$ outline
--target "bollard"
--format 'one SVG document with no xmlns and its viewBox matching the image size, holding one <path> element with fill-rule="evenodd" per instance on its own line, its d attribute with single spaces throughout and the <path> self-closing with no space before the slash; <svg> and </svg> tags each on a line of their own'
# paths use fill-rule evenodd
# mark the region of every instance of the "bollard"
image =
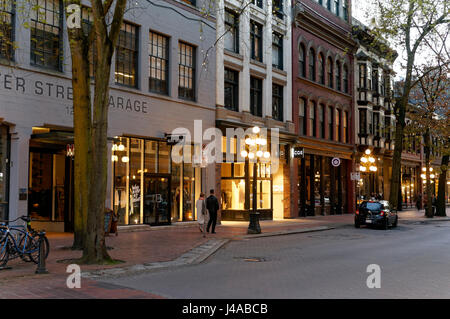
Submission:
<svg viewBox="0 0 450 319">
<path fill-rule="evenodd" d="M 45 232 L 41 231 L 39 234 L 39 249 L 38 266 L 35 272 L 37 274 L 47 274 L 48 272 L 45 265 L 45 257 L 44 244 L 44 240 Z"/>
</svg>

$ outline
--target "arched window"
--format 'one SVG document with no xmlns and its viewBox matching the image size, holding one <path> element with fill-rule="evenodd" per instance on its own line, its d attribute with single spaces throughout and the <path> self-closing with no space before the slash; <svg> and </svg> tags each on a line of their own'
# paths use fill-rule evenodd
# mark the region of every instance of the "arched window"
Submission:
<svg viewBox="0 0 450 319">
<path fill-rule="evenodd" d="M 325 63 L 324 58 L 322 53 L 320 53 L 318 57 L 318 67 L 319 83 L 324 84 L 325 84 L 325 73 L 324 75 L 325 70 L 324 63 Z"/>
<path fill-rule="evenodd" d="M 336 89 L 339 91 L 341 91 L 341 65 L 339 61 L 337 61 L 336 64 L 336 70 L 335 74 L 336 80 Z"/>
<path fill-rule="evenodd" d="M 304 98 L 300 98 L 299 101 L 299 133 L 306 136 L 307 134 L 306 127 L 307 129 L 307 121 L 306 106 L 306 101 Z"/>
<path fill-rule="evenodd" d="M 348 75 L 349 77 L 348 69 L 347 65 L 344 64 L 343 71 L 343 85 L 344 85 L 343 89 L 344 93 L 348 93 L 349 92 L 348 85 Z"/>
<path fill-rule="evenodd" d="M 333 63 L 331 58 L 328 58 L 327 63 L 328 81 L 328 86 L 331 88 L 333 88 Z"/>
<path fill-rule="evenodd" d="M 300 44 L 299 51 L 299 72 L 300 76 L 305 77 L 306 75 L 306 53 L 305 48 L 303 44 Z"/>
<path fill-rule="evenodd" d="M 309 54 L 309 79 L 313 81 L 317 80 L 316 79 L 315 68 L 315 52 L 313 48 L 311 48 Z"/>
</svg>

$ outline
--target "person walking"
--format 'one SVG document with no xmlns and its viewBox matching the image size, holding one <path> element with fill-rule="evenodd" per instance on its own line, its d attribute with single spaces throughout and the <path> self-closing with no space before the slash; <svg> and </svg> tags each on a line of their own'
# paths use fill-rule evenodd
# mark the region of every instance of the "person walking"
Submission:
<svg viewBox="0 0 450 319">
<path fill-rule="evenodd" d="M 204 233 L 203 234 L 203 237 L 206 237 L 205 233 L 206 219 L 207 211 L 205 199 L 205 194 L 201 191 L 199 198 L 196 203 L 197 214 L 197 218 L 199 225 L 200 232 Z"/>
<path fill-rule="evenodd" d="M 219 203 L 217 199 L 214 194 L 214 189 L 210 189 L 210 195 L 206 200 L 206 206 L 209 213 L 209 219 L 207 227 L 207 231 L 209 234 L 209 230 L 212 225 L 211 233 L 214 234 L 217 220 L 217 213 L 219 209 Z"/>
</svg>

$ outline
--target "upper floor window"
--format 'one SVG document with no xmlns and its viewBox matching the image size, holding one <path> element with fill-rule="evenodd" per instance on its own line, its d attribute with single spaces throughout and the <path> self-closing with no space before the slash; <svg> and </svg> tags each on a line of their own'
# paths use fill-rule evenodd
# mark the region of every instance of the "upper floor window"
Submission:
<svg viewBox="0 0 450 319">
<path fill-rule="evenodd" d="M 257 61 L 262 62 L 262 30 L 262 25 L 259 24 L 251 20 L 250 25 L 250 31 L 251 53 L 251 58 Z"/>
<path fill-rule="evenodd" d="M 182 42 L 179 42 L 178 47 L 179 66 L 178 73 L 178 96 L 185 99 L 194 100 L 195 98 L 195 48 L 192 46 Z"/>
<path fill-rule="evenodd" d="M 283 39 L 282 35 L 279 34 L 274 32 L 272 36 L 272 66 L 278 69 L 282 70 L 283 68 Z"/>
<path fill-rule="evenodd" d="M 123 21 L 118 39 L 116 49 L 115 79 L 115 83 L 133 87 L 137 87 L 137 74 L 138 52 L 138 27 L 132 24 Z"/>
<path fill-rule="evenodd" d="M 331 1 L 333 0 L 325 0 L 327 1 L 326 5 L 327 9 L 331 11 Z"/>
<path fill-rule="evenodd" d="M 374 132 L 374 136 L 379 137 L 380 137 L 381 133 L 380 126 L 380 121 L 379 114 L 380 113 L 377 112 L 373 113 L 373 122 Z"/>
<path fill-rule="evenodd" d="M 324 75 L 325 70 L 324 63 L 325 63 L 324 58 L 322 53 L 320 53 L 318 57 L 318 67 L 319 83 L 324 85 L 325 83 L 325 73 Z"/>
<path fill-rule="evenodd" d="M 238 103 L 239 81 L 239 73 L 236 71 L 226 68 L 225 67 L 224 78 L 224 98 L 225 108 L 235 111 L 238 111 Z"/>
<path fill-rule="evenodd" d="M 341 136 L 341 125 L 340 127 L 341 121 L 341 110 L 337 109 L 335 113 L 335 141 L 342 141 Z"/>
<path fill-rule="evenodd" d="M 300 44 L 299 49 L 299 72 L 300 76 L 305 77 L 306 75 L 306 53 L 305 48 L 303 44 Z"/>
<path fill-rule="evenodd" d="M 13 1 L 5 0 L 0 0 L 0 58 L 8 60 L 14 60 L 13 32 L 14 18 L 14 14 L 15 10 L 14 6 Z"/>
<path fill-rule="evenodd" d="M 367 110 L 365 109 L 359 109 L 359 133 L 364 135 L 367 134 Z"/>
<path fill-rule="evenodd" d="M 321 138 L 325 138 L 325 128 L 324 117 L 325 107 L 323 104 L 319 104 L 319 115 L 318 113 L 319 121 L 319 137 Z"/>
<path fill-rule="evenodd" d="M 306 107 L 306 101 L 304 98 L 300 98 L 299 101 L 299 133 L 306 136 L 307 134 L 307 129 L 306 131 L 307 126 Z"/>
<path fill-rule="evenodd" d="M 364 64 L 359 64 L 359 88 L 366 88 L 367 78 L 366 65 Z"/>
<path fill-rule="evenodd" d="M 336 85 L 336 89 L 339 91 L 341 91 L 341 65 L 339 61 L 337 61 L 336 64 L 336 71 L 335 75 Z"/>
<path fill-rule="evenodd" d="M 349 83 L 348 82 L 348 78 L 349 74 L 347 65 L 344 64 L 343 71 L 343 89 L 344 93 L 348 93 L 349 91 L 348 87 Z"/>
<path fill-rule="evenodd" d="M 315 117 L 316 111 L 316 104 L 314 101 L 310 101 L 309 106 L 309 136 L 316 136 L 316 121 Z"/>
<path fill-rule="evenodd" d="M 315 60 L 315 52 L 313 48 L 311 48 L 309 52 L 309 78 L 311 81 L 315 81 L 316 80 L 315 65 L 316 61 Z"/>
<path fill-rule="evenodd" d="M 332 106 L 329 106 L 327 111 L 328 127 L 328 131 L 329 137 L 328 135 L 329 140 L 333 140 L 334 139 L 334 135 L 333 126 L 334 116 L 333 118 L 334 111 Z"/>
<path fill-rule="evenodd" d="M 378 83 L 379 85 L 378 78 L 378 71 L 377 69 L 373 69 L 372 74 L 372 90 L 377 93 L 379 93 L 379 88 Z"/>
<path fill-rule="evenodd" d="M 262 80 L 258 78 L 252 77 L 250 77 L 250 113 L 256 116 L 262 116 Z"/>
<path fill-rule="evenodd" d="M 333 63 L 331 58 L 328 58 L 327 63 L 328 81 L 328 86 L 331 88 L 333 88 Z"/>
<path fill-rule="evenodd" d="M 343 142 L 345 143 L 349 143 L 349 132 L 348 127 L 349 129 L 348 122 L 348 112 L 346 111 L 344 111 L 343 116 L 344 116 L 343 120 L 344 138 Z"/>
<path fill-rule="evenodd" d="M 263 8 L 263 0 L 252 0 L 252 4 L 253 4 L 261 8 Z"/>
<path fill-rule="evenodd" d="M 349 21 L 348 12 L 348 0 L 342 0 L 343 16 L 343 17 L 345 21 Z"/>
<path fill-rule="evenodd" d="M 334 13 L 338 16 L 340 16 L 340 0 L 334 0 Z"/>
<path fill-rule="evenodd" d="M 51 69 L 58 70 L 62 70 L 62 63 L 61 59 L 62 55 L 62 33 L 63 3 L 59 0 L 33 0 L 32 4 L 30 30 L 31 28 L 31 64 L 40 66 Z"/>
<path fill-rule="evenodd" d="M 283 9 L 283 0 L 273 0 L 272 8 L 273 12 L 274 15 L 279 18 L 282 19 L 284 18 Z"/>
<path fill-rule="evenodd" d="M 275 84 L 272 84 L 272 118 L 279 121 L 283 121 L 283 86 Z"/>
<path fill-rule="evenodd" d="M 239 53 L 239 20 L 237 14 L 229 10 L 225 10 L 225 29 L 226 27 L 224 38 L 224 48 L 235 53 Z"/>
<path fill-rule="evenodd" d="M 373 134 L 373 124 L 372 119 L 373 121 L 373 112 L 369 110 L 367 112 L 368 133 L 371 134 Z"/>
<path fill-rule="evenodd" d="M 166 94 L 168 93 L 168 82 L 169 74 L 168 70 L 169 62 L 169 38 L 163 35 L 159 34 L 155 32 L 150 32 L 149 37 L 149 90 L 154 92 Z"/>
</svg>

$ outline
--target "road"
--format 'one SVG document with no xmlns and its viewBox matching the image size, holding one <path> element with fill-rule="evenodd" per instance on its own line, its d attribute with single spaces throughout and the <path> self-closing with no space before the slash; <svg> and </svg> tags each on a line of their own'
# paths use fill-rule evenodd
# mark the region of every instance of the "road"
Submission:
<svg viewBox="0 0 450 319">
<path fill-rule="evenodd" d="M 229 243 L 201 264 L 139 275 L 103 280 L 112 283 L 170 298 L 281 298 L 285 299 L 294 298 L 450 298 L 450 222 L 437 222 L 400 224 L 396 229 L 382 230 L 362 228 L 356 229 L 349 225 L 338 229 L 319 232 L 235 241 Z M 366 282 L 369 274 L 366 267 L 371 264 L 378 264 L 381 268 L 381 288 L 368 288 Z"/>
</svg>

